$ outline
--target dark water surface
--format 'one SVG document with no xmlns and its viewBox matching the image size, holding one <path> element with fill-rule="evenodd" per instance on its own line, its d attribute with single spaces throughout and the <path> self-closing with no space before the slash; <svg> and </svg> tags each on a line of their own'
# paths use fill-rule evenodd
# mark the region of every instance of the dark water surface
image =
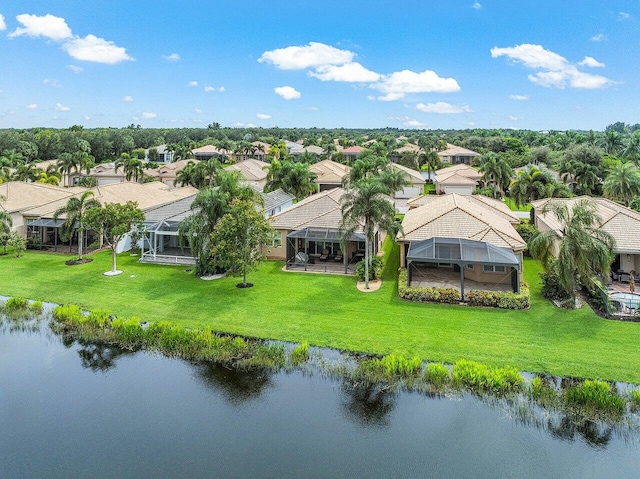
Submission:
<svg viewBox="0 0 640 479">
<path fill-rule="evenodd" d="M 76 343 L 66 344 L 44 324 L 40 331 L 12 331 L 5 325 L 0 333 L 0 478 L 365 478 L 451 477 L 456 478 L 640 478 L 640 437 L 637 432 L 626 433 L 602 427 L 580 432 L 560 421 L 552 427 L 544 416 L 535 425 L 517 420 L 512 408 L 487 404 L 471 396 L 430 398 L 421 393 L 391 393 L 303 372 L 239 372 L 217 365 L 197 365 L 144 353 L 132 353 Z"/>
</svg>

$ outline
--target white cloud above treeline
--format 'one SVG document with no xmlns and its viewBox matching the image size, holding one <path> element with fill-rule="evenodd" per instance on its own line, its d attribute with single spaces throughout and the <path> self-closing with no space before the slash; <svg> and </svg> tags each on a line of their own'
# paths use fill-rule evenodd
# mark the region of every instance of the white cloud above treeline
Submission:
<svg viewBox="0 0 640 479">
<path fill-rule="evenodd" d="M 72 57 L 78 60 L 98 63 L 113 64 L 133 60 L 127 53 L 125 48 L 117 46 L 114 42 L 89 34 L 84 37 L 78 36 L 73 34 L 65 19 L 49 14 L 42 16 L 22 14 L 15 17 L 21 25 L 8 35 L 9 38 L 16 38 L 22 36 L 27 36 L 33 38 L 45 38 L 62 44 L 62 48 Z"/>
<path fill-rule="evenodd" d="M 269 63 L 282 70 L 295 70 L 310 69 L 307 74 L 322 81 L 329 81 L 359 83 L 368 83 L 370 88 L 377 90 L 383 95 L 370 98 L 382 101 L 391 101 L 403 99 L 407 94 L 435 92 L 443 93 L 459 91 L 460 87 L 454 78 L 442 78 L 436 72 L 429 70 L 418 72 L 404 70 L 386 74 L 379 73 L 368 69 L 359 62 L 354 61 L 356 54 L 351 51 L 316 42 L 311 42 L 307 45 L 286 47 L 264 52 L 258 61 L 262 63 Z"/>
<path fill-rule="evenodd" d="M 425 112 L 429 113 L 446 114 L 456 114 L 468 112 L 472 112 L 471 108 L 466 105 L 454 105 L 444 102 L 438 102 L 434 103 L 419 103 L 416 105 L 416 109 Z"/>
<path fill-rule="evenodd" d="M 533 74 L 529 74 L 528 79 L 534 83 L 547 88 L 556 88 L 597 89 L 606 87 L 617 82 L 606 77 L 583 72 L 565 58 L 560 55 L 545 49 L 541 45 L 529 44 L 523 44 L 505 48 L 495 47 L 490 50 L 492 58 L 504 56 L 514 61 L 521 63 L 530 69 L 538 71 Z M 584 61 L 576 65 L 583 66 L 605 66 L 590 57 L 585 57 Z"/>
<path fill-rule="evenodd" d="M 271 115 L 261 113 L 257 113 L 256 116 L 258 119 L 265 120 L 271 119 Z"/>
<path fill-rule="evenodd" d="M 294 88 L 290 86 L 283 86 L 274 88 L 274 92 L 278 95 L 282 97 L 283 99 L 288 100 L 297 99 L 301 97 L 301 93 Z"/>
</svg>

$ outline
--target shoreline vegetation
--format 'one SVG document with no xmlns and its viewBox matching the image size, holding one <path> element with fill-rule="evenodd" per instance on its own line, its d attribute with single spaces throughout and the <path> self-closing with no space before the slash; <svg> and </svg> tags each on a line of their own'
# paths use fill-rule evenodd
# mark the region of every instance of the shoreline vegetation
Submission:
<svg viewBox="0 0 640 479">
<path fill-rule="evenodd" d="M 508 404 L 521 405 L 524 401 L 549 413 L 560 413 L 579 426 L 591 422 L 623 426 L 634 430 L 638 428 L 637 414 L 640 409 L 640 390 L 598 380 L 550 377 L 546 375 L 523 376 L 515 367 L 493 367 L 477 362 L 462 359 L 451 365 L 424 361 L 417 356 L 409 358 L 395 353 L 379 357 L 344 354 L 336 361 L 325 361 L 321 350 L 312 351 L 306 341 L 288 348 L 284 343 L 217 333 L 209 329 L 191 329 L 165 322 L 146 323 L 137 317 L 126 318 L 113 316 L 106 310 L 83 311 L 78 305 L 57 305 L 52 309 L 49 327 L 67 341 L 101 344 L 134 352 L 139 351 L 153 352 L 198 363 L 219 363 L 228 367 L 245 370 L 266 369 L 275 372 L 283 370 L 307 370 L 307 363 L 311 363 L 323 374 L 354 384 L 369 384 L 383 391 L 396 391 L 400 389 L 440 396 L 451 394 L 471 394 L 490 401 L 503 399 Z M 44 316 L 42 303 L 12 296 L 0 308 L 9 322 L 26 322 L 37 317 L 39 322 Z"/>
<path fill-rule="evenodd" d="M 307 341 L 309 345 L 378 356 L 397 355 L 431 362 L 454 364 L 462 358 L 495 367 L 514 367 L 518 370 L 564 377 L 576 377 L 640 384 L 640 357 L 636 353 L 636 338 L 640 325 L 601 319 L 587 306 L 575 311 L 559 310 L 540 295 L 539 263 L 529 259 L 525 260 L 524 274 L 531 291 L 531 309 L 515 311 L 467 306 L 411 303 L 398 298 L 398 262 L 397 245 L 387 241 L 385 248 L 388 260 L 382 273 L 383 284 L 380 290 L 364 295 L 357 291 L 354 277 L 321 274 L 313 275 L 282 273 L 282 262 L 268 261 L 251 277 L 255 286 L 249 290 L 237 290 L 234 279 L 224 278 L 215 282 L 203 282 L 182 267 L 141 264 L 126 253 L 117 258 L 125 274 L 108 279 L 101 274 L 110 261 L 109 251 L 92 254 L 93 262 L 68 269 L 64 263 L 68 255 L 29 252 L 22 258 L 0 257 L 3 280 L 0 293 L 66 304 L 76 304 L 84 310 L 103 309 L 118 317 L 129 318 L 136 316 L 152 322 L 163 322 L 193 330 L 213 330 L 220 334 L 296 343 Z"/>
</svg>

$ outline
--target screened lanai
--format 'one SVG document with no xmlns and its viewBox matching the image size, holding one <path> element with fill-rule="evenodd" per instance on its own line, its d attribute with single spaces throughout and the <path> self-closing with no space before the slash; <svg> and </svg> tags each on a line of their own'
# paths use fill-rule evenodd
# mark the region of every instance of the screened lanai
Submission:
<svg viewBox="0 0 640 479">
<path fill-rule="evenodd" d="M 305 271 L 317 271 L 349 274 L 354 272 L 356 263 L 363 259 L 367 241 L 366 236 L 361 233 L 354 232 L 348 238 L 344 238 L 339 230 L 332 228 L 307 227 L 302 229 L 293 231 L 288 234 L 286 240 L 286 269 L 301 269 Z"/>
<path fill-rule="evenodd" d="M 65 242 L 61 236 L 61 228 L 65 220 L 63 219 L 41 218 L 27 220 L 26 224 L 27 228 L 27 247 L 30 249 L 43 249 L 55 251 L 67 249 L 71 252 L 74 247 L 78 242 L 78 234 L 76 230 Z M 83 233 L 83 248 L 88 250 L 88 246 L 93 240 L 93 236 L 92 232 L 85 230 Z M 78 224 L 74 226 L 77 228 Z"/>
<path fill-rule="evenodd" d="M 498 247 L 489 243 L 459 238 L 453 238 L 433 237 L 422 241 L 414 241 L 410 243 L 406 258 L 407 270 L 407 283 L 410 287 L 414 280 L 425 283 L 451 280 L 456 274 L 459 278 L 459 287 L 462 299 L 464 300 L 465 280 L 473 284 L 473 289 L 503 290 L 507 289 L 517 293 L 520 287 L 519 281 L 520 259 L 511 249 Z M 442 270 L 437 274 L 433 272 L 434 268 Z M 422 286 L 430 286 L 433 284 L 418 284 Z"/>
</svg>

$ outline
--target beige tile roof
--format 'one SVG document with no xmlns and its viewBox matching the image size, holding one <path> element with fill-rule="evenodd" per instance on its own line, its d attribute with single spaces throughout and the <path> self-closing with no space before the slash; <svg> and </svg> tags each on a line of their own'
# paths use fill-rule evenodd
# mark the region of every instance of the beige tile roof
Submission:
<svg viewBox="0 0 640 479">
<path fill-rule="evenodd" d="M 471 179 L 476 181 L 482 179 L 482 174 L 477 170 L 467 165 L 460 164 L 441 169 L 436 171 L 434 178 L 434 181 L 439 182 L 445 181 L 449 177 L 453 175 L 457 175 Z"/>
<path fill-rule="evenodd" d="M 308 197 L 286 210 L 271 217 L 270 220 L 272 225 L 275 229 L 292 231 L 310 227 L 315 228 L 324 228 L 339 229 L 342 221 L 342 214 L 341 199 L 344 193 L 343 188 L 334 188 Z M 356 232 L 363 233 L 362 228 L 358 228 Z"/>
<path fill-rule="evenodd" d="M 422 152 L 422 149 L 418 146 L 414 144 L 410 143 L 408 143 L 403 146 L 397 149 L 396 148 L 396 152 L 401 154 L 405 152 L 409 152 L 418 153 Z"/>
<path fill-rule="evenodd" d="M 509 221 L 496 211 L 496 209 L 481 202 L 470 200 L 468 196 L 451 194 L 447 195 L 425 195 L 423 206 L 407 211 L 402 224 L 404 232 L 398 234 L 398 241 L 418 241 L 436 237 L 443 237 L 464 238 L 479 241 L 484 241 L 499 247 L 507 247 L 517 251 L 523 250 L 527 245 Z"/>
<path fill-rule="evenodd" d="M 426 182 L 422 176 L 419 172 L 415 170 L 396 163 L 392 163 L 392 166 L 397 169 L 404 172 L 408 175 L 410 183 L 414 185 L 424 185 Z"/>
<path fill-rule="evenodd" d="M 0 201 L 0 209 L 10 213 L 21 211 L 53 202 L 61 199 L 70 197 L 77 192 L 77 188 L 67 188 L 35 182 L 31 183 L 14 181 L 6 183 L 0 184 L 0 196 L 6 197 L 6 201 Z"/>
<path fill-rule="evenodd" d="M 341 151 L 346 155 L 357 155 L 361 153 L 365 148 L 355 145 L 357 146 L 353 146 L 346 148 L 345 148 Z"/>
<path fill-rule="evenodd" d="M 192 152 L 194 155 L 199 154 L 215 154 L 222 155 L 226 153 L 212 145 L 206 145 L 201 147 L 193 149 Z"/>
<path fill-rule="evenodd" d="M 124 203 L 128 201 L 134 201 L 138 203 L 138 207 L 144 211 L 152 208 L 170 203 L 177 200 L 191 196 L 197 193 L 197 189 L 189 186 L 183 188 L 171 189 L 166 185 L 160 182 L 154 182 L 141 184 L 134 182 L 121 182 L 89 189 L 94 192 L 94 198 L 103 204 L 108 203 Z M 36 217 L 51 217 L 56 210 L 67 204 L 68 197 L 23 211 L 23 216 Z M 88 189 L 83 189 L 75 195 L 79 196 Z"/>
<path fill-rule="evenodd" d="M 253 158 L 248 159 L 226 167 L 225 169 L 233 171 L 239 171 L 244 178 L 248 181 L 260 181 L 266 179 L 268 173 L 267 169 L 270 164 Z"/>
<path fill-rule="evenodd" d="M 481 205 L 482 206 L 487 206 L 493 209 L 495 213 L 513 224 L 519 224 L 520 220 L 510 208 L 502 201 L 493 199 L 483 195 L 477 195 L 465 195 L 465 198 L 470 201 Z M 412 209 L 428 204 L 432 201 L 433 195 L 423 195 L 409 199 L 407 202 L 407 206 Z"/>
<path fill-rule="evenodd" d="M 435 181 L 438 185 L 471 185 L 475 186 L 478 181 L 454 172 L 453 174 L 446 175 L 436 176 Z"/>
<path fill-rule="evenodd" d="M 461 156 L 481 156 L 481 154 L 474 151 L 448 143 L 447 144 L 447 148 L 444 150 L 436 152 L 440 157 Z"/>
<path fill-rule="evenodd" d="M 350 174 L 351 167 L 327 159 L 314 164 L 310 166 L 310 171 L 316 174 L 317 178 L 316 182 L 319 184 L 323 183 L 336 184 L 341 184 L 344 177 Z"/>
<path fill-rule="evenodd" d="M 544 206 L 550 202 L 561 202 L 567 204 L 570 209 L 580 201 L 586 199 L 591 200 L 596 206 L 596 211 L 602 220 L 601 229 L 611 234 L 616 241 L 615 252 L 640 254 L 640 213 L 605 198 L 595 198 L 587 196 L 582 196 L 571 198 L 543 199 L 532 202 L 536 217 L 551 229 L 559 232 L 562 226 L 552 212 L 542 213 Z"/>
</svg>

